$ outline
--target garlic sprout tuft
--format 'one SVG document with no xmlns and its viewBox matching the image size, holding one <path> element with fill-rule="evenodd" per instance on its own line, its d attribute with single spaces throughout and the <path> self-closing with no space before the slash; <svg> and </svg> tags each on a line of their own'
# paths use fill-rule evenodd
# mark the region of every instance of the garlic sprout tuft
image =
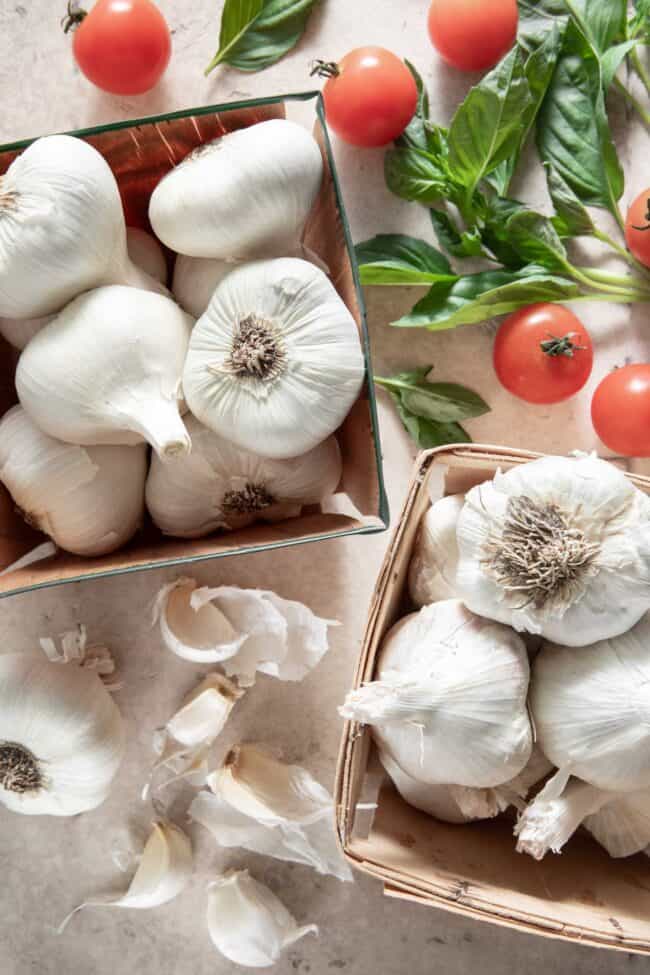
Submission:
<svg viewBox="0 0 650 975">
<path fill-rule="evenodd" d="M 206 426 L 241 447 L 267 457 L 286 458 L 305 454 L 338 428 L 359 395 L 364 376 L 364 361 L 356 322 L 324 273 L 309 263 L 292 257 L 249 263 L 234 269 L 218 286 L 207 309 L 192 331 L 183 376 L 183 389 L 191 411 Z"/>
<path fill-rule="evenodd" d="M 199 537 L 219 529 L 241 528 L 257 520 L 276 521 L 299 515 L 303 505 L 317 504 L 336 491 L 341 475 L 341 457 L 336 439 L 331 437 L 300 457 L 283 460 L 274 460 L 260 457 L 234 445 L 205 427 L 192 416 L 187 416 L 185 425 L 192 442 L 192 453 L 174 462 L 163 463 L 153 456 L 146 487 L 147 507 L 156 525 L 166 534 L 178 537 Z"/>
<path fill-rule="evenodd" d="M 517 630 L 542 634 L 548 639 L 569 646 L 580 646 L 623 633 L 637 622 L 650 605 L 650 500 L 612 465 L 591 455 L 574 457 L 547 457 L 516 467 L 470 490 L 458 521 L 457 536 L 460 553 L 457 582 L 462 599 L 471 611 L 512 625 Z"/>
<path fill-rule="evenodd" d="M 251 877 L 247 870 L 229 871 L 212 882 L 208 888 L 208 901 L 207 920 L 210 937 L 217 950 L 228 959 L 238 965 L 257 968 L 269 967 L 277 962 L 285 949 L 309 933 L 318 934 L 318 927 L 313 924 L 298 926 L 295 920 L 277 897 L 268 888 Z"/>
<path fill-rule="evenodd" d="M 423 516 L 416 539 L 409 569 L 409 591 L 415 606 L 420 607 L 435 601 L 459 597 L 455 579 L 459 555 L 456 537 L 456 527 L 464 502 L 464 496 L 460 494 L 444 497 L 434 502 Z"/>
</svg>

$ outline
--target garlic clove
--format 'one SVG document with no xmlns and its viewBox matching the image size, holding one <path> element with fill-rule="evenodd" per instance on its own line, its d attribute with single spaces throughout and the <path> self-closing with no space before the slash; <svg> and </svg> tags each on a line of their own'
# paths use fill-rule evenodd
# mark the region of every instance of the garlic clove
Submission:
<svg viewBox="0 0 650 975">
<path fill-rule="evenodd" d="M 281 902 L 268 888 L 252 878 L 246 870 L 228 872 L 211 883 L 208 888 L 207 922 L 210 938 L 219 952 L 235 964 L 254 968 L 268 967 L 276 963 L 285 949 L 309 933 L 318 934 L 318 927 L 313 924 L 298 926 L 295 920 Z"/>
<path fill-rule="evenodd" d="M 459 595 L 455 579 L 459 556 L 456 534 L 456 527 L 464 502 L 464 494 L 447 496 L 435 501 L 422 518 L 409 568 L 408 586 L 411 597 L 417 608 L 438 600 L 455 598 Z"/>
<path fill-rule="evenodd" d="M 237 652 L 246 639 L 246 635 L 237 631 L 222 612 L 209 601 L 197 606 L 192 603 L 192 597 L 198 585 L 195 580 L 183 577 L 162 588 L 156 598 L 153 614 L 153 625 L 159 623 L 164 644 L 172 652 L 184 659 L 199 663 L 214 663 L 223 661 Z"/>
<path fill-rule="evenodd" d="M 193 860 L 190 839 L 177 825 L 165 820 L 153 822 L 153 827 L 145 846 L 136 872 L 124 894 L 118 897 L 109 896 L 93 898 L 77 906 L 64 920 L 58 930 L 61 934 L 73 916 L 87 907 L 109 907 L 147 909 L 160 906 L 174 899 L 186 886 L 192 874 Z"/>
</svg>

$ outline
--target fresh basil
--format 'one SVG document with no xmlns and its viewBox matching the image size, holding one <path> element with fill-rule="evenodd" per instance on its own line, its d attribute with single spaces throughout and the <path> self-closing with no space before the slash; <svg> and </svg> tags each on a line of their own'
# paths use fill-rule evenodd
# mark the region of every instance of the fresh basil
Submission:
<svg viewBox="0 0 650 975">
<path fill-rule="evenodd" d="M 591 234 L 595 229 L 594 223 L 588 211 L 555 168 L 551 165 L 547 165 L 547 182 L 550 196 L 554 206 L 556 214 L 553 222 L 561 236 L 578 236 Z"/>
<path fill-rule="evenodd" d="M 396 146 L 424 149 L 428 149 L 425 123 L 429 117 L 429 103 L 427 91 L 421 76 L 413 64 L 405 59 L 405 63 L 415 81 L 418 94 L 417 106 L 413 117 L 404 131 L 396 141 Z"/>
<path fill-rule="evenodd" d="M 450 254 L 457 257 L 474 257 L 485 256 L 480 229 L 476 227 L 461 232 L 448 213 L 431 208 L 430 215 L 432 224 L 439 244 Z"/>
<path fill-rule="evenodd" d="M 566 250 L 550 218 L 531 210 L 523 209 L 511 216 L 506 225 L 505 234 L 511 245 L 526 263 L 539 265 L 549 270 L 562 272 L 569 271 Z"/>
<path fill-rule="evenodd" d="M 611 85 L 617 70 L 626 56 L 638 43 L 636 38 L 619 43 L 609 49 L 600 57 L 602 84 L 603 88 L 606 92 Z"/>
<path fill-rule="evenodd" d="M 523 48 L 530 52 L 535 50 L 544 40 L 550 30 L 556 25 L 562 31 L 566 26 L 568 19 L 568 11 L 564 0 L 518 0 L 519 19 L 518 34 L 518 41 Z"/>
<path fill-rule="evenodd" d="M 317 0 L 226 0 L 222 13 L 218 51 L 205 70 L 207 76 L 219 63 L 226 63 L 242 71 L 253 72 L 261 70 L 275 63 L 296 45 L 303 32 L 310 14 Z"/>
<path fill-rule="evenodd" d="M 650 0 L 634 0 L 634 12 L 629 21 L 627 28 L 627 32 L 629 37 L 638 39 L 647 44 L 650 43 Z"/>
<path fill-rule="evenodd" d="M 362 283 L 381 285 L 419 284 L 426 285 L 440 281 L 451 282 L 457 280 L 446 257 L 425 241 L 404 235 L 394 234 L 383 234 L 356 245 L 355 249 Z"/>
<path fill-rule="evenodd" d="M 384 161 L 384 170 L 386 185 L 395 195 L 408 200 L 429 204 L 448 197 L 451 191 L 448 175 L 438 159 L 430 152 L 414 147 L 399 147 L 387 151 Z"/>
<path fill-rule="evenodd" d="M 601 55 L 620 38 L 624 36 L 627 10 L 627 0 L 565 0 L 566 5 L 575 23 L 596 53 Z"/>
</svg>

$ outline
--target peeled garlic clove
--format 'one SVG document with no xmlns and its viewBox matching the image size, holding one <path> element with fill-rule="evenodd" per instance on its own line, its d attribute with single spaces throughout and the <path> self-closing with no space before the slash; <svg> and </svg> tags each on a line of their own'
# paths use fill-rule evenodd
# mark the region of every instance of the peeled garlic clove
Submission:
<svg viewBox="0 0 650 975">
<path fill-rule="evenodd" d="M 192 597 L 198 585 L 195 580 L 183 577 L 162 588 L 154 603 L 153 624 L 159 623 L 164 645 L 179 657 L 199 663 L 211 663 L 220 662 L 236 654 L 246 639 L 246 634 L 236 631 L 222 612 L 208 601 L 196 608 L 192 603 Z"/>
<path fill-rule="evenodd" d="M 73 301 L 49 324 L 34 337 L 20 357 L 16 375 L 16 385 L 20 401 L 32 420 L 53 437 L 77 444 L 133 444 L 147 440 L 161 457 L 168 458 L 189 452 L 190 440 L 179 414 L 180 380 L 192 322 L 171 300 L 161 295 L 132 288 L 115 286 L 100 288 L 82 295 Z"/>
<path fill-rule="evenodd" d="M 522 771 L 532 752 L 532 732 L 526 708 L 529 673 L 527 654 L 522 639 L 507 627 L 473 615 L 457 600 L 435 602 L 399 621 L 386 635 L 377 661 L 377 679 L 349 693 L 340 713 L 346 718 L 372 726 L 374 739 L 382 752 L 387 752 L 406 774 L 420 783 L 477 787 L 499 786 Z"/>
<path fill-rule="evenodd" d="M 192 874 L 193 860 L 190 839 L 177 825 L 165 820 L 155 821 L 144 849 L 136 872 L 126 892 L 118 897 L 107 896 L 90 899 L 79 905 L 64 919 L 58 930 L 61 934 L 75 914 L 88 907 L 109 907 L 147 909 L 160 906 L 172 900 L 185 888 Z"/>
<path fill-rule="evenodd" d="M 438 600 L 458 597 L 455 578 L 459 555 L 456 537 L 456 527 L 464 502 L 464 494 L 447 496 L 435 501 L 422 518 L 409 568 L 409 591 L 414 604 L 419 607 Z"/>
<path fill-rule="evenodd" d="M 225 276 L 237 266 L 235 263 L 215 258 L 191 257 L 182 254 L 178 254 L 175 261 L 172 285 L 172 292 L 175 298 L 182 308 L 197 320 L 207 309 L 215 289 Z"/>
<path fill-rule="evenodd" d="M 212 942 L 222 955 L 238 965 L 257 968 L 268 967 L 278 961 L 283 951 L 309 933 L 318 934 L 318 927 L 313 924 L 298 926 L 295 920 L 281 902 L 268 888 L 251 877 L 247 870 L 229 871 L 210 884 L 208 888 L 208 908 L 207 917 L 208 929 Z"/>
<path fill-rule="evenodd" d="M 163 250 L 159 242 L 152 235 L 137 227 L 126 227 L 127 248 L 129 257 L 133 263 L 144 271 L 153 279 L 164 285 L 167 279 L 167 264 Z"/>
<path fill-rule="evenodd" d="M 186 698 L 182 706 L 172 717 L 165 726 L 169 735 L 182 745 L 191 748 L 214 741 L 222 730 L 237 700 L 243 696 L 244 691 L 222 674 L 212 673 L 206 676 Z"/>
<path fill-rule="evenodd" d="M 232 132 L 194 151 L 162 179 L 151 194 L 149 216 L 155 235 L 174 251 L 190 256 L 234 260 L 278 252 L 296 246 L 321 184 L 323 168 L 321 152 L 315 140 L 304 127 L 283 119 L 272 119 Z"/>
<path fill-rule="evenodd" d="M 9 491 L 23 518 L 32 526 L 49 535 L 61 549 L 80 555 L 94 556 L 112 552 L 127 542 L 142 524 L 144 513 L 144 485 L 148 457 L 144 445 L 79 447 L 56 440 L 39 429 L 20 405 L 9 410 L 0 421 L 0 480 Z"/>
<path fill-rule="evenodd" d="M 290 458 L 306 453 L 337 430 L 358 397 L 364 379 L 364 361 L 356 322 L 324 273 L 309 263 L 292 257 L 248 263 L 235 269 L 218 285 L 207 310 L 192 331 L 183 377 L 184 392 L 191 411 L 206 426 L 242 448 L 271 458 Z"/>
<path fill-rule="evenodd" d="M 271 460 L 243 450 L 208 429 L 192 416 L 187 416 L 185 423 L 192 442 L 191 454 L 175 463 L 163 463 L 153 457 L 146 487 L 147 506 L 154 521 L 165 534 L 181 537 L 199 537 L 220 528 L 239 528 L 259 520 L 273 521 L 299 514 L 303 505 L 317 504 L 336 491 L 341 475 L 341 458 L 337 440 L 332 436 L 301 457 L 284 460 Z"/>
</svg>

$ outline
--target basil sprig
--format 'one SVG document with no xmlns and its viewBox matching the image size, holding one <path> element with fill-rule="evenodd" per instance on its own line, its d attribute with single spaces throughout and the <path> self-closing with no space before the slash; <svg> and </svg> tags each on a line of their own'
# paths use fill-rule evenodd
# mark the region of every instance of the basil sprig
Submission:
<svg viewBox="0 0 650 975">
<path fill-rule="evenodd" d="M 242 71 L 249 72 L 259 71 L 275 63 L 297 44 L 304 30 L 310 13 L 318 0 L 226 0 L 222 12 L 219 42 L 219 49 L 205 70 L 206 76 L 221 63 L 226 63 Z"/>
</svg>

